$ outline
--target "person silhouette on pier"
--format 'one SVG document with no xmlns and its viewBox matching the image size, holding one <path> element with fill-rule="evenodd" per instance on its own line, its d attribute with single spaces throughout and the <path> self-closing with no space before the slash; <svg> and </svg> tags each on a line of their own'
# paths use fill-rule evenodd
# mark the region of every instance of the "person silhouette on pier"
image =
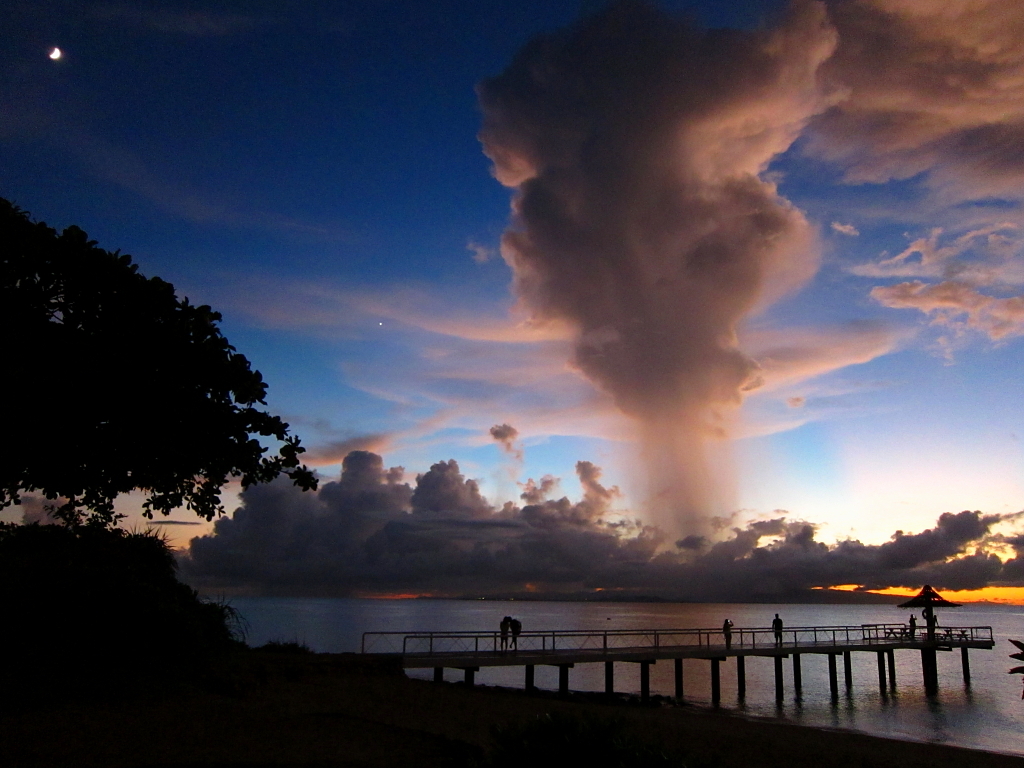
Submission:
<svg viewBox="0 0 1024 768">
<path fill-rule="evenodd" d="M 777 612 L 771 626 L 774 633 L 775 643 L 777 646 L 782 644 L 783 638 L 783 621 Z"/>
<path fill-rule="evenodd" d="M 727 650 L 731 648 L 732 630 L 734 625 L 732 621 L 727 618 L 723 624 L 722 631 L 725 642 L 725 646 Z"/>
<path fill-rule="evenodd" d="M 916 634 L 917 622 L 916 615 L 912 614 L 909 620 L 909 636 L 912 642 L 915 638 Z"/>
<path fill-rule="evenodd" d="M 511 644 L 513 652 L 517 652 L 518 648 L 518 638 L 522 629 L 522 624 L 518 619 L 510 618 L 511 640 Z"/>
<path fill-rule="evenodd" d="M 500 624 L 501 648 L 501 652 L 504 653 L 508 647 L 508 636 L 512 619 L 508 616 L 504 616 Z"/>
</svg>

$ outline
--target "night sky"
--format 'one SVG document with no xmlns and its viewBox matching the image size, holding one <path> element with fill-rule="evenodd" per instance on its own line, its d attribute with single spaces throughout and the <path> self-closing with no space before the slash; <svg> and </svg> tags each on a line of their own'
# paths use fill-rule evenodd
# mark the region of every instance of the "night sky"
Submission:
<svg viewBox="0 0 1024 768">
<path fill-rule="evenodd" d="M 1016 515 L 1024 505 L 1022 388 L 1024 317 L 1024 7 L 1014 0 L 848 0 L 844 2 L 535 2 L 111 3 L 42 1 L 9 3 L 0 18 L 0 194 L 55 228 L 77 224 L 103 247 L 131 254 L 144 273 L 171 281 L 182 296 L 222 311 L 224 334 L 270 382 L 269 408 L 292 424 L 324 480 L 318 496 L 276 485 L 248 492 L 234 520 L 164 527 L 181 547 L 201 533 L 183 567 L 194 582 L 223 589 L 325 594 L 449 594 L 610 589 L 723 599 L 759 583 L 783 591 L 844 584 L 910 587 L 927 581 L 951 590 L 1024 585 Z M 135 497 L 122 500 L 129 524 L 140 524 Z"/>
</svg>

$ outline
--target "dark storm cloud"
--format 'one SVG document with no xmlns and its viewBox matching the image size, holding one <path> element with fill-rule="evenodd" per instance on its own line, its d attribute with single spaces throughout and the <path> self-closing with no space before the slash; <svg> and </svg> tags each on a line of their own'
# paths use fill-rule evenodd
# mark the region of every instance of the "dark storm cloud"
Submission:
<svg viewBox="0 0 1024 768">
<path fill-rule="evenodd" d="M 529 504 L 537 504 L 549 497 L 558 484 L 558 479 L 550 475 L 544 475 L 541 479 L 539 483 L 532 478 L 528 479 L 526 483 L 521 483 L 520 486 L 523 490 L 519 498 Z"/>
<path fill-rule="evenodd" d="M 909 535 L 897 530 L 891 541 L 879 547 L 880 563 L 887 568 L 912 568 L 920 564 L 941 561 L 961 553 L 966 544 L 981 539 L 993 524 L 1002 518 L 998 515 L 982 515 L 965 511 L 958 514 L 946 513 L 940 515 L 935 528 L 916 535 Z"/>
<path fill-rule="evenodd" d="M 464 478 L 455 460 L 433 464 L 428 472 L 417 476 L 416 488 L 411 497 L 411 510 L 413 515 L 458 519 L 483 518 L 493 513 L 493 508 L 480 494 L 478 485 L 475 480 Z"/>
<path fill-rule="evenodd" d="M 345 459 L 340 481 L 325 484 L 317 493 L 294 494 L 282 483 L 253 487 L 243 493 L 243 504 L 232 517 L 217 521 L 213 535 L 193 539 L 182 572 L 192 581 L 207 588 L 311 594 L 343 594 L 397 590 L 457 592 L 469 590 L 521 589 L 526 582 L 567 586 L 611 569 L 640 568 L 650 560 L 657 542 L 650 532 L 633 524 L 630 537 L 622 538 L 622 526 L 608 525 L 602 518 L 618 492 L 600 484 L 600 469 L 585 461 L 576 466 L 585 491 L 582 502 L 542 499 L 521 509 L 510 504 L 497 511 L 480 494 L 476 482 L 463 476 L 455 461 L 439 462 L 416 478 L 415 488 L 403 482 L 401 468 L 386 470 L 379 455 L 357 451 Z"/>
<path fill-rule="evenodd" d="M 515 444 L 519 436 L 519 431 L 507 423 L 505 423 L 491 427 L 489 433 L 493 439 L 501 445 L 502 449 L 518 461 L 522 461 L 523 457 L 523 450 Z"/>
<path fill-rule="evenodd" d="M 404 481 L 404 467 L 385 468 L 381 456 L 368 451 L 359 450 L 350 452 L 343 460 L 341 479 L 337 482 L 328 484 L 320 491 L 321 499 L 333 508 L 349 510 L 355 513 L 377 512 L 385 514 L 403 512 L 409 508 L 413 495 L 412 489 Z"/>
<path fill-rule="evenodd" d="M 368 452 L 354 452 L 345 459 L 340 480 L 324 484 L 318 493 L 303 493 L 285 482 L 249 488 L 233 517 L 217 521 L 213 534 L 195 538 L 181 563 L 184 577 L 208 591 L 335 595 L 399 593 L 468 594 L 518 593 L 528 589 L 571 593 L 601 589 L 690 600 L 741 600 L 795 597 L 815 587 L 862 583 L 866 588 L 917 587 L 927 582 L 941 589 L 973 589 L 992 584 L 1024 585 L 1024 537 L 1010 538 L 993 532 L 994 525 L 1021 517 L 968 511 L 942 514 L 933 528 L 917 533 L 896 532 L 890 540 L 877 546 L 849 540 L 830 545 L 817 541 L 815 525 L 779 516 L 728 530 L 717 543 L 694 535 L 677 541 L 675 551 L 663 551 L 665 539 L 660 531 L 618 514 L 614 507 L 619 491 L 600 482 L 600 469 L 589 462 L 577 462 L 576 472 L 584 492 L 581 500 L 545 498 L 558 482 L 553 478 L 525 483 L 524 507 L 508 503 L 497 509 L 482 498 L 475 482 L 464 477 L 455 461 L 438 462 L 409 485 L 401 468 L 386 469 L 381 457 Z M 1013 548 L 1019 555 L 1004 564 L 993 551 Z"/>
</svg>

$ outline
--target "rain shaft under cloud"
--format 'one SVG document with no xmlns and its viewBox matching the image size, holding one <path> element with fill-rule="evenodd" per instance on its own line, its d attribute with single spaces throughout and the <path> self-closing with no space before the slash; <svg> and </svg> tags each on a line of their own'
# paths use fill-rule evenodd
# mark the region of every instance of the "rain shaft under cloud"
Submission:
<svg viewBox="0 0 1024 768">
<path fill-rule="evenodd" d="M 181 564 L 184 578 L 210 592 L 307 595 L 414 594 L 460 595 L 515 594 L 531 591 L 577 595 L 603 590 L 629 595 L 655 595 L 672 599 L 711 601 L 801 600 L 811 588 L 847 584 L 914 588 L 928 582 L 940 589 L 975 589 L 990 585 L 1024 585 L 1024 537 L 1007 537 L 996 528 L 1020 517 L 967 511 L 942 514 L 933 528 L 914 534 L 897 531 L 889 541 L 875 546 L 848 539 L 831 546 L 816 540 L 816 526 L 780 515 L 729 529 L 717 543 L 692 534 L 665 551 L 662 533 L 618 513 L 614 506 L 619 492 L 600 483 L 600 468 L 583 460 L 576 465 L 584 496 L 578 501 L 545 498 L 558 482 L 553 478 L 524 484 L 523 506 L 508 502 L 496 509 L 481 497 L 475 481 L 465 478 L 455 461 L 437 462 L 411 486 L 400 467 L 387 469 L 379 455 L 358 450 L 346 457 L 340 480 L 324 484 L 318 492 L 303 493 L 285 482 L 253 487 L 242 493 L 242 505 L 232 517 L 219 519 L 212 535 L 194 538 Z M 995 552 L 1016 554 L 1005 563 Z"/>
<path fill-rule="evenodd" d="M 787 150 L 811 117 L 825 108 L 816 84 L 816 70 L 832 53 L 836 39 L 821 4 L 796 2 L 780 27 L 766 32 L 700 31 L 643 3 L 621 2 L 567 30 L 538 38 L 522 49 L 508 69 L 478 87 L 484 118 L 481 140 L 499 181 L 516 189 L 512 223 L 502 239 L 502 254 L 512 269 L 519 308 L 532 324 L 561 323 L 575 332 L 573 364 L 635 421 L 650 474 L 651 514 L 659 525 L 676 533 L 706 533 L 709 515 L 722 506 L 709 479 L 705 442 L 722 431 L 723 410 L 738 403 L 743 390 L 757 385 L 757 365 L 737 347 L 736 327 L 745 317 L 806 281 L 817 268 L 815 239 L 807 220 L 760 175 L 774 157 Z"/>
</svg>

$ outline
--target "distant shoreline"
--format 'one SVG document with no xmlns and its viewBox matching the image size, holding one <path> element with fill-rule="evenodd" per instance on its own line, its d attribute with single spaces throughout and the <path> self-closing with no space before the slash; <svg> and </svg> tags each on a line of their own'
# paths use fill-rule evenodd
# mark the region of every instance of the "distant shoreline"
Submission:
<svg viewBox="0 0 1024 768">
<path fill-rule="evenodd" d="M 307 599 L 357 599 L 391 601 L 435 601 L 448 600 L 472 602 L 550 602 L 616 604 L 642 603 L 672 605 L 835 605 L 839 606 L 860 605 L 896 605 L 907 600 L 907 596 L 836 590 L 816 590 L 796 595 L 780 595 L 752 596 L 742 600 L 687 600 L 667 598 L 655 595 L 633 595 L 581 593 L 517 593 L 444 595 L 402 594 L 398 595 L 376 594 L 298 594 L 285 591 L 264 590 L 214 589 L 199 589 L 202 595 L 215 599 L 228 598 Z M 971 605 L 1010 605 L 1006 603 L 978 602 Z"/>
</svg>

